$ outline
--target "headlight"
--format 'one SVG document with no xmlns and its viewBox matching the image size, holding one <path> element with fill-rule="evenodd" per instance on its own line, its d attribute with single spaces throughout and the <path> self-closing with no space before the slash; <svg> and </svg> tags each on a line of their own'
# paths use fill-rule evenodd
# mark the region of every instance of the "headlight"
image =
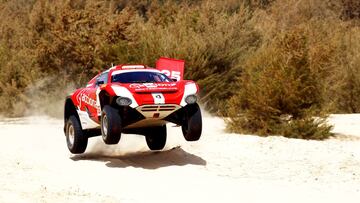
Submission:
<svg viewBox="0 0 360 203">
<path fill-rule="evenodd" d="M 124 97 L 120 97 L 116 99 L 116 103 L 120 106 L 128 106 L 132 104 L 132 100 L 128 98 Z"/>
<path fill-rule="evenodd" d="M 197 96 L 195 95 L 190 95 L 185 98 L 185 102 L 188 104 L 193 104 L 197 102 Z"/>
</svg>

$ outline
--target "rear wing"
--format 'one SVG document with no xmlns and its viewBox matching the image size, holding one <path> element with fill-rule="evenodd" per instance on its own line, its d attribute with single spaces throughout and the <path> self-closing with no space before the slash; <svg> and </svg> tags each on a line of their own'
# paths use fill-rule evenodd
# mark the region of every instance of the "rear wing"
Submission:
<svg viewBox="0 0 360 203">
<path fill-rule="evenodd" d="M 156 69 L 160 70 L 163 73 L 172 79 L 179 81 L 184 79 L 184 73 L 185 61 L 183 60 L 174 59 L 162 57 L 156 62 Z"/>
</svg>

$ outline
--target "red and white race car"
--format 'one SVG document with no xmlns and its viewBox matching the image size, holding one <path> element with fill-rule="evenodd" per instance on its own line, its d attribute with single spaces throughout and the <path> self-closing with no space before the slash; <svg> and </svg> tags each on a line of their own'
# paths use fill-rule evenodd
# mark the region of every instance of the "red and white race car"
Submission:
<svg viewBox="0 0 360 203">
<path fill-rule="evenodd" d="M 164 148 L 167 136 L 166 123 L 170 122 L 175 124 L 181 126 L 184 137 L 187 141 L 196 141 L 200 139 L 202 128 L 202 121 L 201 112 L 197 101 L 199 90 L 198 86 L 194 81 L 183 80 L 184 65 L 184 61 L 164 58 L 160 58 L 157 62 L 156 69 L 147 67 L 143 65 L 122 65 L 114 66 L 98 75 L 88 82 L 86 87 L 78 89 L 72 94 L 66 98 L 65 104 L 64 119 L 65 123 L 64 128 L 68 148 L 73 154 L 83 153 L 86 149 L 89 137 L 101 135 L 106 144 L 118 144 L 122 133 L 140 134 L 145 136 L 148 147 L 152 150 L 160 150 Z"/>
</svg>

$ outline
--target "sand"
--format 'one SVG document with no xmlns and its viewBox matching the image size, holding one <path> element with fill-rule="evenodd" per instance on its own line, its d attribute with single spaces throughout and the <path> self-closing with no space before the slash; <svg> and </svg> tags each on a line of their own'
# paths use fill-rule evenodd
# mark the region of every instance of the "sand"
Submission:
<svg viewBox="0 0 360 203">
<path fill-rule="evenodd" d="M 168 142 L 164 152 L 150 152 L 146 145 L 144 137 L 136 135 L 123 135 L 119 144 L 114 146 L 106 146 L 99 137 L 91 138 L 86 152 L 81 155 L 71 155 L 66 147 L 62 121 L 45 117 L 31 117 L 15 119 L 2 118 L 0 122 L 0 202 L 152 202 L 293 202 L 360 202 L 360 115 L 332 115 L 328 121 L 335 126 L 332 132 L 337 133 L 336 137 L 323 141 L 310 141 L 277 137 L 262 137 L 247 135 L 229 134 L 224 132 L 225 125 L 222 119 L 205 115 L 203 135 L 199 142 L 186 142 L 183 138 L 180 129 L 168 124 Z"/>
</svg>

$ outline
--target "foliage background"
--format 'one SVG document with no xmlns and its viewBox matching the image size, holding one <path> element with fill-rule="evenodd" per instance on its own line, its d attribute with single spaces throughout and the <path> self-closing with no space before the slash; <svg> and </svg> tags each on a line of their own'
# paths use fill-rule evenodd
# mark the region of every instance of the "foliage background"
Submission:
<svg viewBox="0 0 360 203">
<path fill-rule="evenodd" d="M 34 112 L 45 113 L 55 116 L 62 116 L 63 97 L 73 89 L 82 85 L 93 76 L 113 63 L 142 63 L 154 66 L 156 59 L 162 56 L 186 59 L 186 78 L 196 80 L 202 88 L 201 101 L 207 110 L 214 114 L 228 117 L 229 130 L 236 132 L 257 133 L 262 135 L 277 134 L 292 137 L 300 132 L 310 131 L 296 137 L 311 139 L 322 139 L 329 136 L 329 127 L 315 117 L 323 117 L 328 113 L 360 113 L 360 3 L 356 0 L 226 0 L 222 1 L 210 0 L 86 0 L 0 0 L 0 113 L 6 116 L 23 116 Z"/>
</svg>

